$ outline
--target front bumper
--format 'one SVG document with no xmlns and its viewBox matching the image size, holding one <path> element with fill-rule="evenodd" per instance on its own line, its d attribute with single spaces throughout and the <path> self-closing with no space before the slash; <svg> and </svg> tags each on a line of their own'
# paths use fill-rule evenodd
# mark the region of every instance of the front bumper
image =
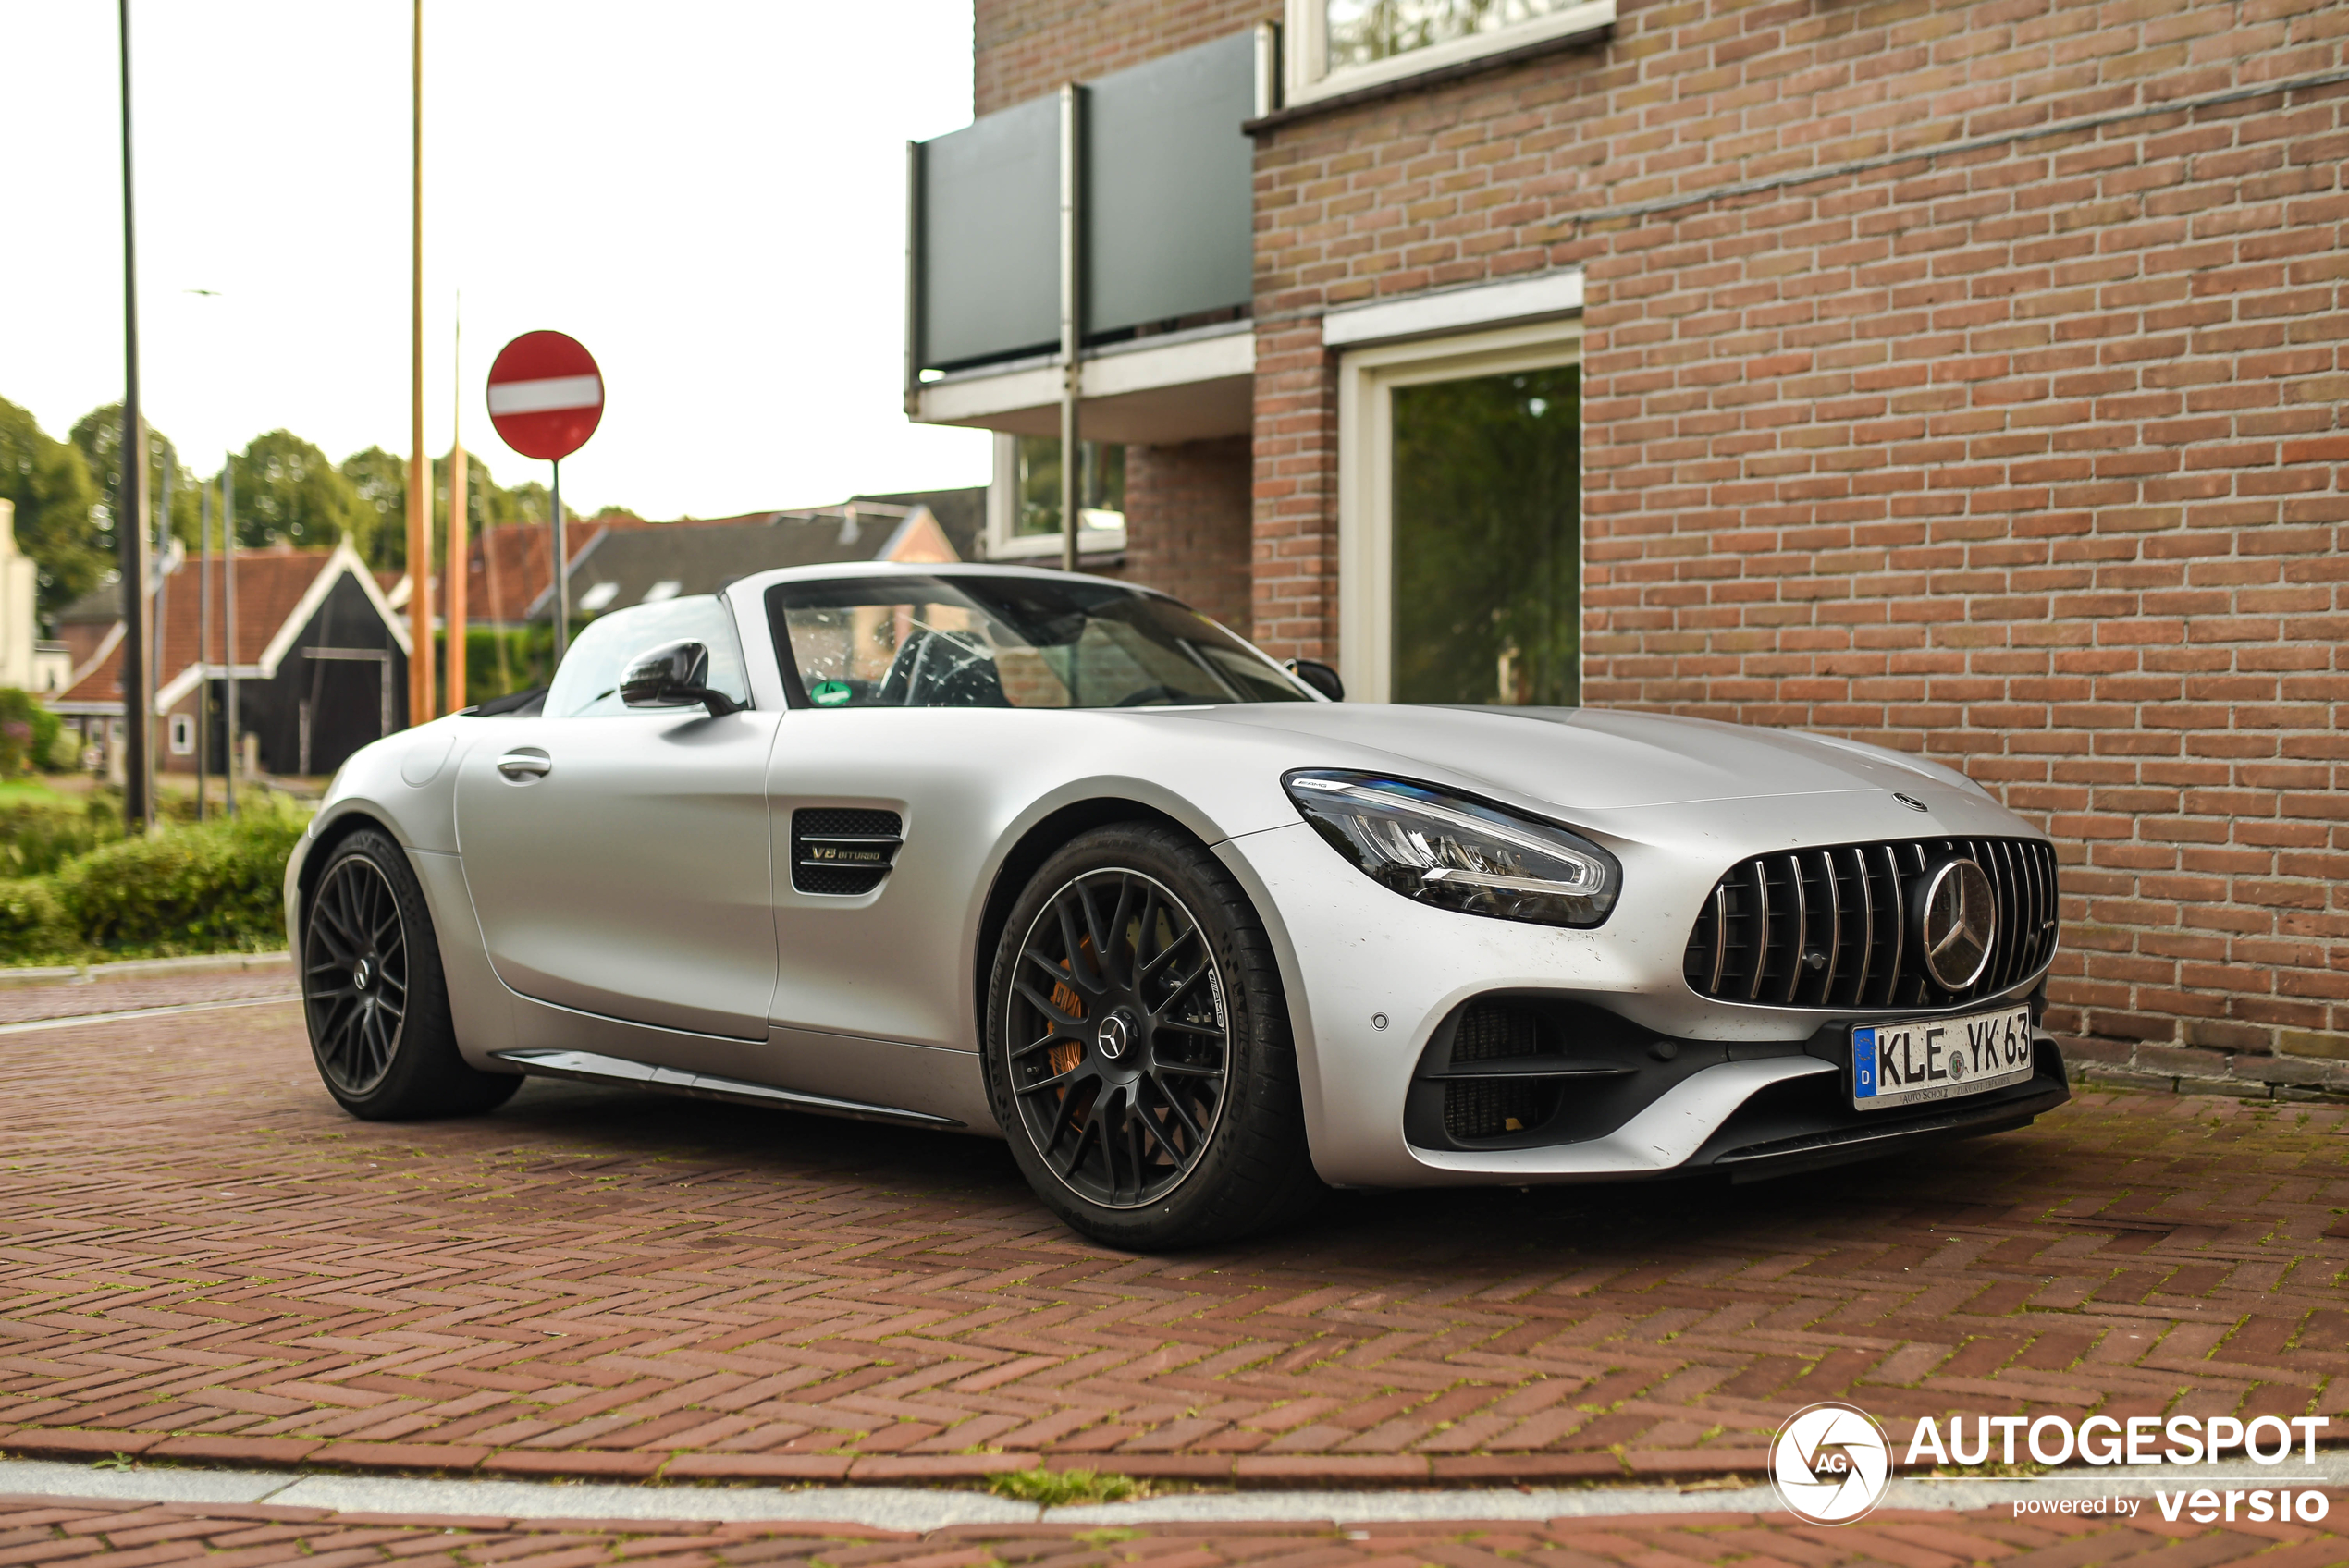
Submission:
<svg viewBox="0 0 2349 1568">
<path fill-rule="evenodd" d="M 1302 824 L 1228 839 L 1217 851 L 1247 886 L 1279 949 L 1296 1036 L 1308 1132 L 1316 1170 L 1335 1186 L 1390 1187 L 1611 1181 L 1715 1172 L 1746 1180 L 1877 1157 L 1919 1145 L 2023 1125 L 2069 1098 L 2061 1055 L 2051 1037 L 2036 1036 L 2030 1079 L 1978 1096 L 1896 1110 L 1852 1109 L 1843 1055 L 1851 1022 L 1814 1011 L 1712 1002 L 1691 992 L 1679 971 L 1692 910 L 1743 846 L 1607 842 L 1625 861 L 1626 899 L 1601 928 L 1576 930 L 1481 918 L 1422 906 L 1371 883 Z M 1470 1006 L 1499 997 L 1564 1012 L 1565 1072 L 1542 1113 L 1503 1135 L 1464 1139 L 1445 1134 L 1440 1084 L 1431 1117 L 1426 1064 Z M 2016 998 L 1977 999 L 1960 1011 L 1978 1011 Z"/>
</svg>

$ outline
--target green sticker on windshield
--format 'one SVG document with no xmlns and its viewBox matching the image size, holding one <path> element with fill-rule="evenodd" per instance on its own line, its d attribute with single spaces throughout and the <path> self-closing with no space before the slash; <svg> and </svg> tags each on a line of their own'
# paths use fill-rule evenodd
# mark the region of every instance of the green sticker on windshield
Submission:
<svg viewBox="0 0 2349 1568">
<path fill-rule="evenodd" d="M 816 683 L 810 691 L 810 699 L 815 704 L 826 706 L 838 705 L 848 702 L 853 694 L 851 687 L 843 681 L 826 680 Z"/>
</svg>

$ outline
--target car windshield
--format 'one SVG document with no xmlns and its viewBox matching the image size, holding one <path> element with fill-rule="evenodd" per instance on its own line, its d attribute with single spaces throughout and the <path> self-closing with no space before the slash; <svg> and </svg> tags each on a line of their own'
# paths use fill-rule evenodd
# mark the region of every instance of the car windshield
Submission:
<svg viewBox="0 0 2349 1568">
<path fill-rule="evenodd" d="M 812 580 L 780 583 L 767 590 L 767 604 L 782 670 L 796 678 L 810 706 L 830 707 L 1114 707 L 1313 700 L 1304 687 L 1233 633 L 1171 599 L 1107 583 L 1037 577 L 974 576 Z"/>
</svg>

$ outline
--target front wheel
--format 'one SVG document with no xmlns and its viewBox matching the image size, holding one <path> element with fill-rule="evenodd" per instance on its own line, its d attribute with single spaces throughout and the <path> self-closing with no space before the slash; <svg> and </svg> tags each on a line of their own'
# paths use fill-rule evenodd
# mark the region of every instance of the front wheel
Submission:
<svg viewBox="0 0 2349 1568">
<path fill-rule="evenodd" d="M 1089 831 L 1062 849 L 1039 870 L 1012 910 L 995 957 L 990 990 L 985 1063 L 991 1107 L 1031 1187 L 1070 1226 L 1110 1244 L 1153 1251 L 1227 1239 L 1302 1216 L 1322 1193 L 1308 1153 L 1285 1003 L 1269 940 L 1239 887 L 1204 847 L 1171 827 L 1127 823 Z"/>
<path fill-rule="evenodd" d="M 387 1120 L 468 1114 L 493 1109 L 512 1096 L 521 1077 L 480 1072 L 464 1062 L 458 1049 L 437 946 L 423 890 L 398 843 L 373 828 L 357 831 L 336 845 L 309 896 L 303 925 L 302 990 L 314 1059 L 328 1092 L 347 1111 L 366 1120 Z"/>
</svg>

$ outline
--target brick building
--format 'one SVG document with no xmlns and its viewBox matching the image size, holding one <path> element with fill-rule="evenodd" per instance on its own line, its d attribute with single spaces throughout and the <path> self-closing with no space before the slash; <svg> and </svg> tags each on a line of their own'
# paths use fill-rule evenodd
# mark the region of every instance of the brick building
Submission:
<svg viewBox="0 0 2349 1568">
<path fill-rule="evenodd" d="M 2090 1055 L 2155 1072 L 2312 1083 L 2349 1060 L 2349 920 L 2341 881 L 2346 473 L 2349 9 L 2314 0 L 1918 0 L 1912 4 L 1367 0 L 976 0 L 978 137 L 1041 115 L 1065 81 L 1096 82 L 1095 114 L 1146 72 L 1252 30 L 1259 62 L 1248 138 L 1250 251 L 1246 300 L 1226 314 L 1083 327 L 1086 434 L 1124 444 L 1119 570 L 1200 601 L 1277 654 L 1330 657 L 1359 697 L 1630 705 L 1851 735 L 1960 766 L 2060 839 L 2066 923 L 2049 1022 Z M 1049 339 L 990 362 L 954 362 L 917 332 L 907 381 L 914 416 L 999 429 L 999 492 L 1051 430 L 1034 389 L 1061 375 Z M 972 267 L 936 191 L 977 161 L 916 163 L 924 265 Z M 1091 189 L 1115 190 L 1122 151 L 1089 145 Z M 1189 383 L 1121 369 L 1190 353 Z M 916 284 L 912 325 L 953 302 Z"/>
</svg>

